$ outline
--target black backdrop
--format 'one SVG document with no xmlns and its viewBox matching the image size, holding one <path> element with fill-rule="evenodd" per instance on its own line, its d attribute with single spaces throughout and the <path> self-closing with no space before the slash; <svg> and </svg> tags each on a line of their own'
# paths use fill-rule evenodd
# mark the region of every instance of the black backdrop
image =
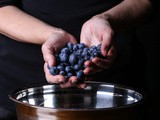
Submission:
<svg viewBox="0 0 160 120">
<path fill-rule="evenodd" d="M 159 96 L 160 98 L 160 84 L 158 84 L 160 80 L 160 2 L 159 4 L 158 2 L 157 7 L 154 12 L 149 21 L 145 24 L 139 27 L 136 32 L 136 36 L 144 49 L 145 55 L 145 63 L 146 61 L 145 70 L 145 79 L 147 83 L 148 95 L 148 101 L 146 105 L 147 109 L 148 107 L 148 112 L 145 116 L 147 120 L 153 120 L 159 118 L 160 118 L 159 112 L 160 104 Z"/>
</svg>

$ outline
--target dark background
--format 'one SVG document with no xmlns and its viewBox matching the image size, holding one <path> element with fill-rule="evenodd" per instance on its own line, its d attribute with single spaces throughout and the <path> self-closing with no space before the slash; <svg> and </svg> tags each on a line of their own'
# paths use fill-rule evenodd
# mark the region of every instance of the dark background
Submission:
<svg viewBox="0 0 160 120">
<path fill-rule="evenodd" d="M 160 40 L 160 3 L 157 3 L 157 7 L 151 17 L 148 22 L 137 28 L 136 32 L 136 36 L 139 42 L 142 46 L 145 54 L 145 78 L 147 85 L 148 92 L 147 90 L 148 100 L 146 106 L 148 109 L 148 113 L 145 114 L 147 120 L 152 120 L 160 118 L 159 107 L 160 109 L 160 99 L 159 101 L 160 93 L 160 84 L 158 84 L 160 80 Z"/>
</svg>

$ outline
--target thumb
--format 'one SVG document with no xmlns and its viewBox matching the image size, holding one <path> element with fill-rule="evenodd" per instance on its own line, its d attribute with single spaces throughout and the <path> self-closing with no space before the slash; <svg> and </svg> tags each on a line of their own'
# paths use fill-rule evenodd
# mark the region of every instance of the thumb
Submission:
<svg viewBox="0 0 160 120">
<path fill-rule="evenodd" d="M 106 57 L 108 54 L 108 52 L 110 49 L 111 48 L 113 35 L 111 34 L 104 34 L 102 39 L 101 50 L 102 55 Z"/>
<path fill-rule="evenodd" d="M 52 47 L 51 48 L 49 47 L 45 44 L 42 45 L 42 54 L 43 54 L 44 61 L 49 64 L 48 65 L 51 67 L 51 66 L 54 66 L 56 64 L 56 60 L 54 55 L 55 53 L 54 53 L 54 49 Z M 52 48 L 52 49 L 51 49 Z"/>
<path fill-rule="evenodd" d="M 69 35 L 69 41 L 74 44 L 77 44 L 77 41 L 75 37 L 70 34 Z"/>
</svg>

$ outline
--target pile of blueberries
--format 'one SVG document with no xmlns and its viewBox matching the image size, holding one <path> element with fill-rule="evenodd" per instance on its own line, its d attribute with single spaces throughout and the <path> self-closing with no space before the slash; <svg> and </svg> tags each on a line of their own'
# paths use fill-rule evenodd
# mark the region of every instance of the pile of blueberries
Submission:
<svg viewBox="0 0 160 120">
<path fill-rule="evenodd" d="M 100 49 L 101 48 L 101 44 L 94 46 L 88 47 L 83 43 L 74 44 L 70 42 L 63 48 L 62 48 L 59 54 L 55 54 L 56 60 L 56 66 L 50 67 L 48 65 L 48 68 L 50 72 L 50 74 L 55 75 L 63 75 L 66 79 L 67 80 L 72 76 L 76 76 L 79 80 L 83 80 L 83 79 L 85 76 L 83 72 L 84 68 L 85 68 L 84 63 L 85 61 L 93 59 L 95 57 L 102 57 Z"/>
</svg>

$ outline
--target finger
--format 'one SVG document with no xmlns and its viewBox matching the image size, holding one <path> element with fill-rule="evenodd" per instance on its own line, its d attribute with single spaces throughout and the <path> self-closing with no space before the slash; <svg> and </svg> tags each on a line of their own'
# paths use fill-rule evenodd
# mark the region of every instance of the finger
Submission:
<svg viewBox="0 0 160 120">
<path fill-rule="evenodd" d="M 85 64 L 84 62 L 85 67 L 96 67 L 94 63 L 92 61 L 88 60 L 86 62 L 85 60 Z"/>
<path fill-rule="evenodd" d="M 67 82 L 61 83 L 60 86 L 62 88 L 66 88 L 70 87 L 75 86 L 78 81 L 78 78 L 75 76 L 73 76 L 69 78 Z"/>
<path fill-rule="evenodd" d="M 92 75 L 86 75 L 85 77 L 85 81 L 92 81 L 93 79 Z"/>
<path fill-rule="evenodd" d="M 95 65 L 92 61 L 88 60 L 83 64 L 85 65 L 85 69 L 83 70 L 84 74 L 88 75 L 92 74 L 97 67 Z"/>
<path fill-rule="evenodd" d="M 50 45 L 47 45 L 47 43 L 42 45 L 42 50 L 44 61 L 48 63 L 50 67 L 55 65 L 56 63 L 55 64 L 54 50 Z"/>
<path fill-rule="evenodd" d="M 94 62 L 90 61 L 86 61 L 85 64 L 86 68 L 84 70 L 84 74 L 89 75 L 97 72 L 101 72 L 103 69 L 96 65 Z M 97 58 L 92 58 L 95 59 Z"/>
<path fill-rule="evenodd" d="M 69 82 L 71 81 L 66 81 L 68 82 L 62 83 L 61 82 L 60 87 L 63 88 L 68 88 L 74 86 Z"/>
<path fill-rule="evenodd" d="M 83 89 L 87 87 L 87 85 L 84 81 L 83 83 L 80 83 L 75 86 L 82 89 Z"/>
<path fill-rule="evenodd" d="M 85 75 L 89 75 L 93 74 L 94 71 L 91 69 L 87 67 L 87 69 L 86 67 L 83 71 Z"/>
<path fill-rule="evenodd" d="M 101 52 L 103 56 L 107 56 L 109 50 L 111 46 L 113 39 L 112 41 L 114 33 L 112 30 L 108 30 L 104 32 L 107 32 L 103 34 L 102 38 L 101 51 Z"/>
<path fill-rule="evenodd" d="M 72 84 L 70 85 L 74 85 L 78 82 L 78 78 L 76 76 L 72 76 L 69 78 L 69 82 Z"/>
<path fill-rule="evenodd" d="M 77 41 L 75 37 L 69 34 L 69 41 L 74 44 L 77 44 Z"/>
<path fill-rule="evenodd" d="M 95 68 L 94 69 L 92 68 L 85 68 L 83 71 L 85 75 L 92 75 L 98 72 L 101 72 L 104 68 L 105 67 L 101 68 L 103 67 L 99 67 Z"/>
<path fill-rule="evenodd" d="M 108 52 L 107 59 L 114 60 L 116 57 L 117 53 L 116 49 L 114 45 L 112 45 L 110 50 Z"/>
<path fill-rule="evenodd" d="M 111 60 L 106 59 L 108 58 L 104 59 L 96 58 L 92 60 L 100 69 L 101 67 L 101 70 L 110 68 L 111 64 Z"/>
</svg>

